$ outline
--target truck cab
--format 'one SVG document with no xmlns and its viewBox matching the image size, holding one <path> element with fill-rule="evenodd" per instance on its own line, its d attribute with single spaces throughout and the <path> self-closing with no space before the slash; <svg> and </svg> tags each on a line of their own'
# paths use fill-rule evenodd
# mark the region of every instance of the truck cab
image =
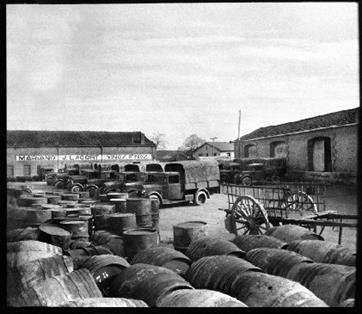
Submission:
<svg viewBox="0 0 362 314">
<path fill-rule="evenodd" d="M 165 172 L 147 172 L 142 192 L 142 197 L 157 197 L 161 205 L 183 202 L 192 202 L 197 205 L 205 203 L 212 193 L 219 193 L 219 183 L 220 177 L 218 165 L 216 161 L 180 161 L 178 162 L 165 163 Z"/>
</svg>

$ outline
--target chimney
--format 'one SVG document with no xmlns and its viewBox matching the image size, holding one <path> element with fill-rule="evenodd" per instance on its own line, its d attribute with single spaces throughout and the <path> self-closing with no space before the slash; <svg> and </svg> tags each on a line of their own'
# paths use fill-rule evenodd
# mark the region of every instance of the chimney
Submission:
<svg viewBox="0 0 362 314">
<path fill-rule="evenodd" d="M 145 143 L 145 137 L 143 133 L 141 131 L 141 145 L 144 145 Z"/>
</svg>

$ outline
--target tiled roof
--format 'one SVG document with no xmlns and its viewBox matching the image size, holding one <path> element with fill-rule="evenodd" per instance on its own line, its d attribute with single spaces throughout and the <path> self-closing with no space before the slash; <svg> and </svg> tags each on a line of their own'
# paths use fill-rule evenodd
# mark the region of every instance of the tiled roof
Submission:
<svg viewBox="0 0 362 314">
<path fill-rule="evenodd" d="M 295 132 L 311 130 L 326 127 L 337 126 L 341 126 L 357 122 L 358 120 L 359 108 L 353 108 L 355 109 L 350 109 L 317 116 L 310 118 L 282 124 L 278 125 L 263 127 L 259 128 L 252 132 L 241 137 L 240 136 L 240 140 L 247 140 L 266 137 L 281 135 Z"/>
<path fill-rule="evenodd" d="M 205 145 L 206 144 L 213 146 L 217 149 L 223 152 L 226 151 L 234 151 L 234 147 L 233 143 L 225 142 L 218 142 L 214 141 L 216 142 L 206 142 L 195 149 L 195 151 L 199 149 Z"/>
<path fill-rule="evenodd" d="M 107 146 L 114 147 L 126 145 L 145 146 L 156 146 L 153 142 L 146 138 L 142 132 L 114 132 L 92 131 L 35 131 L 13 130 L 7 130 L 7 147 L 41 147 L 64 146 Z M 144 136 L 144 145 L 141 144 L 141 137 Z"/>
</svg>

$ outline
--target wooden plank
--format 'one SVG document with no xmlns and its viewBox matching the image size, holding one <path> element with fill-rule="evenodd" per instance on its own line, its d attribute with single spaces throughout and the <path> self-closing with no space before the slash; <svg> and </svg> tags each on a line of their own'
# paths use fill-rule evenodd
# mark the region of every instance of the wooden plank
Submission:
<svg viewBox="0 0 362 314">
<path fill-rule="evenodd" d="M 277 219 L 277 221 L 286 224 L 296 224 L 301 225 L 301 224 L 305 225 L 318 226 L 329 226 L 334 227 L 332 226 L 341 227 L 350 227 L 354 228 L 357 227 L 357 223 L 344 223 L 329 221 L 320 221 L 314 220 L 300 219 L 285 218 L 281 219 Z"/>
</svg>

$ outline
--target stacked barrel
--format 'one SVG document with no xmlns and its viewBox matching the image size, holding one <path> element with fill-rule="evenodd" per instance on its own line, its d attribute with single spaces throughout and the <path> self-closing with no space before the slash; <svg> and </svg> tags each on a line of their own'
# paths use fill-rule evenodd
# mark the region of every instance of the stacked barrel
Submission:
<svg viewBox="0 0 362 314">
<path fill-rule="evenodd" d="M 342 246 L 334 245 L 312 234 L 306 229 L 281 226 L 272 230 L 274 235 L 239 235 L 231 241 L 209 235 L 206 221 L 188 221 L 174 225 L 174 248 L 164 246 L 160 243 L 158 231 L 154 222 L 159 214 L 150 199 L 132 198 L 115 193 L 106 196 L 103 201 L 87 199 L 87 194 L 61 193 L 55 197 L 51 197 L 53 203 L 28 199 L 37 198 L 48 199 L 46 194 L 36 193 L 43 196 L 25 195 L 21 208 L 31 203 L 32 208 L 50 213 L 50 218 L 44 221 L 40 219 L 26 227 L 9 230 L 7 248 L 7 306 L 110 307 L 300 307 L 353 306 L 355 296 L 355 254 Z"/>
</svg>

